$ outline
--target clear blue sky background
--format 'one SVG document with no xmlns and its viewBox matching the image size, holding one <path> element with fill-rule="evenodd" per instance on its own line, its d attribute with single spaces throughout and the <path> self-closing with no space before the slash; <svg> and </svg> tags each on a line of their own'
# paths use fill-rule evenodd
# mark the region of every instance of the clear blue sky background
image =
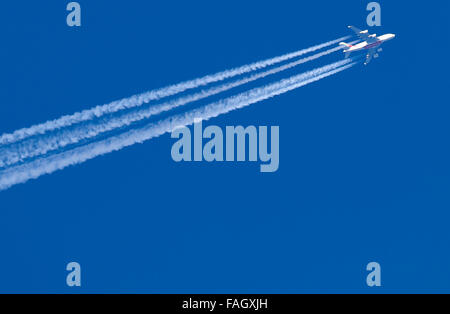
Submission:
<svg viewBox="0 0 450 314">
<path fill-rule="evenodd" d="M 169 135 L 88 162 L 0 193 L 0 292 L 203 292 L 249 292 L 272 293 L 321 292 L 450 292 L 450 198 L 448 70 L 449 32 L 449 1 L 382 1 L 382 27 L 369 29 L 375 33 L 396 32 L 397 39 L 385 45 L 383 55 L 366 68 L 360 66 L 282 96 L 209 121 L 217 125 L 280 125 L 280 170 L 274 174 L 261 174 L 257 163 L 174 163 L 169 155 L 173 141 Z M 347 24 L 365 27 L 367 1 L 236 1 L 172 1 L 81 1 L 83 26 L 77 30 L 65 26 L 67 1 L 6 1 L 2 3 L 0 65 L 0 134 L 148 90 L 303 48 L 348 34 Z M 73 261 L 82 264 L 82 288 L 66 288 L 66 263 Z M 365 266 L 374 260 L 382 265 L 382 288 L 367 288 Z"/>
</svg>

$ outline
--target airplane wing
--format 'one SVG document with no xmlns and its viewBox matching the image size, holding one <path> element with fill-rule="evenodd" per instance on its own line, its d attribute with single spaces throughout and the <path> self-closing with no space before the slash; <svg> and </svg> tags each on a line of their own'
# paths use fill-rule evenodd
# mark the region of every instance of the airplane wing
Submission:
<svg viewBox="0 0 450 314">
<path fill-rule="evenodd" d="M 376 36 L 371 36 L 368 31 L 369 30 L 362 31 L 359 29 L 353 26 L 349 26 L 349 28 L 355 32 L 358 37 L 362 40 L 367 41 L 369 44 L 377 41 L 377 40 Z"/>
<path fill-rule="evenodd" d="M 373 57 L 376 53 L 376 49 L 374 48 L 371 49 L 370 48 L 366 56 L 366 60 L 364 64 L 365 65 L 369 64 L 371 61 Z"/>
</svg>

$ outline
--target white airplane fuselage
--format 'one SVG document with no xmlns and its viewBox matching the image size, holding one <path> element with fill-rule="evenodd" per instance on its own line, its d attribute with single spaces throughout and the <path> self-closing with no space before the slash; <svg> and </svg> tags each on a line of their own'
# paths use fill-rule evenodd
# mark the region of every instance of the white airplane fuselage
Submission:
<svg viewBox="0 0 450 314">
<path fill-rule="evenodd" d="M 373 49 L 379 48 L 384 42 L 391 40 L 395 38 L 395 34 L 386 34 L 375 38 L 378 40 L 374 42 L 369 44 L 367 41 L 364 41 L 355 45 L 348 45 L 351 46 L 347 49 L 343 51 L 346 53 L 349 53 L 359 51 Z"/>
</svg>

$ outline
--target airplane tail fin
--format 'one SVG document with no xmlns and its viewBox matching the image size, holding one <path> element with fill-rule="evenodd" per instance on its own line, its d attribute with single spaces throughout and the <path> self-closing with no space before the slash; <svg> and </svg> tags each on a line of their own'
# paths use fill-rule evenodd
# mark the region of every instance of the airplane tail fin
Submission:
<svg viewBox="0 0 450 314">
<path fill-rule="evenodd" d="M 350 52 L 348 50 L 353 46 L 344 42 L 339 43 L 339 45 L 344 49 L 345 57 L 346 58 L 348 58 L 350 56 Z"/>
<path fill-rule="evenodd" d="M 348 49 L 352 47 L 353 46 L 344 42 L 340 42 L 339 45 L 340 46 L 345 49 Z"/>
</svg>

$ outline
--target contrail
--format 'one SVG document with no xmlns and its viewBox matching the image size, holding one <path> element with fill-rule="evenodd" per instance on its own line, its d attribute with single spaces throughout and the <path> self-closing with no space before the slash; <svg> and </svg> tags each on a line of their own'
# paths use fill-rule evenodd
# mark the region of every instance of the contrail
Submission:
<svg viewBox="0 0 450 314">
<path fill-rule="evenodd" d="M 148 118 L 152 116 L 220 93 L 248 83 L 286 70 L 317 59 L 323 56 L 333 53 L 342 49 L 341 47 L 336 47 L 316 54 L 249 77 L 203 91 L 168 102 L 146 108 L 117 117 L 108 118 L 100 121 L 83 124 L 74 129 L 57 131 L 56 134 L 50 134 L 47 136 L 29 139 L 24 141 L 11 144 L 11 147 L 0 148 L 0 167 L 7 167 L 23 161 L 28 158 L 31 158 L 46 154 L 51 151 L 58 150 L 70 145 L 76 144 L 82 140 L 93 138 L 100 134 L 130 125 L 135 122 Z"/>
<path fill-rule="evenodd" d="M 180 127 L 190 125 L 199 120 L 207 120 L 240 108 L 271 98 L 317 81 L 347 69 L 358 63 L 351 59 L 347 59 L 274 83 L 239 94 L 182 114 L 167 118 L 159 122 L 149 124 L 143 128 L 133 129 L 122 134 L 54 155 L 11 168 L 0 172 L 0 190 L 4 190 L 14 185 L 22 183 L 73 165 L 79 164 L 101 155 L 120 150 L 129 146 L 146 141 L 172 131 Z"/>
<path fill-rule="evenodd" d="M 163 88 L 136 95 L 126 98 L 69 115 L 27 128 L 20 129 L 12 133 L 0 136 L 0 145 L 11 143 L 36 135 L 85 121 L 97 118 L 103 115 L 116 112 L 124 109 L 137 107 L 154 100 L 175 95 L 190 89 L 196 88 L 261 69 L 304 55 L 349 39 L 352 36 L 346 36 L 341 38 L 288 54 L 228 70 L 193 80 L 187 81 Z"/>
</svg>

